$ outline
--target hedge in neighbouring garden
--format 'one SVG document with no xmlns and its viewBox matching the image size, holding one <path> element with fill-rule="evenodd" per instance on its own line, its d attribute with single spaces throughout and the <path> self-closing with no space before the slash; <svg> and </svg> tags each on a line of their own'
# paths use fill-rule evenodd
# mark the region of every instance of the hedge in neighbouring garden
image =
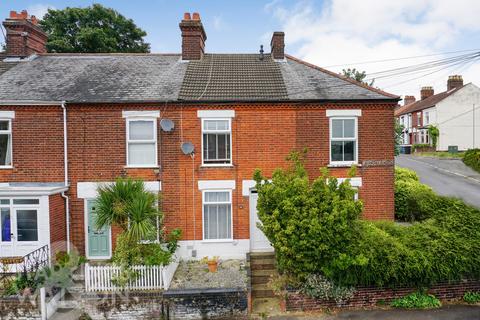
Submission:
<svg viewBox="0 0 480 320">
<path fill-rule="evenodd" d="M 480 149 L 470 149 L 465 152 L 463 159 L 463 162 L 478 172 L 480 172 Z"/>
<path fill-rule="evenodd" d="M 375 285 L 380 286 L 424 286 L 441 281 L 468 278 L 480 279 L 480 211 L 463 203 L 459 200 L 436 196 L 430 200 L 430 210 L 423 208 L 426 201 L 421 201 L 422 209 L 426 211 L 424 221 L 415 223 L 411 226 L 401 226 L 391 222 L 374 222 L 361 219 L 362 203 L 353 199 L 354 190 L 350 186 L 348 181 L 338 184 L 337 180 L 324 171 L 320 177 L 311 182 L 304 168 L 302 158 L 297 152 L 290 157 L 294 165 L 289 169 L 277 169 L 270 180 L 264 178 L 258 170 L 255 174 L 256 185 L 258 192 L 258 213 L 263 225 L 262 229 L 275 249 L 278 267 L 283 273 L 304 280 L 313 274 L 321 274 L 338 285 L 347 286 Z"/>
</svg>

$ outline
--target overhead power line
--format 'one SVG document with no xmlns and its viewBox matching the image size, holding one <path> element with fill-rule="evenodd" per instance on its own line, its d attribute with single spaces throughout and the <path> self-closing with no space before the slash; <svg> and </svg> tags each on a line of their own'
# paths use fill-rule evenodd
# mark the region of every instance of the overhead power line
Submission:
<svg viewBox="0 0 480 320">
<path fill-rule="evenodd" d="M 346 66 L 358 65 L 367 64 L 379 63 L 393 61 L 415 59 L 434 56 L 451 54 L 463 52 L 479 51 L 480 49 L 467 49 L 465 50 L 459 50 L 455 51 L 443 52 L 431 54 L 412 56 L 385 59 L 375 60 L 364 61 L 353 63 L 340 64 L 325 66 L 325 68 L 339 67 Z"/>
</svg>

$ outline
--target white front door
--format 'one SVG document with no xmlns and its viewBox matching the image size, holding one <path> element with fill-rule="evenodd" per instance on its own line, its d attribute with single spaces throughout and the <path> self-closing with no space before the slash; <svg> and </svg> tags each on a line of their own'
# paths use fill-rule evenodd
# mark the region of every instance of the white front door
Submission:
<svg viewBox="0 0 480 320">
<path fill-rule="evenodd" d="M 252 252 L 256 252 L 273 251 L 273 247 L 271 246 L 269 241 L 264 234 L 258 227 L 258 224 L 262 224 L 260 220 L 257 213 L 257 203 L 258 195 L 256 191 L 252 191 L 250 195 L 250 248 Z"/>
</svg>

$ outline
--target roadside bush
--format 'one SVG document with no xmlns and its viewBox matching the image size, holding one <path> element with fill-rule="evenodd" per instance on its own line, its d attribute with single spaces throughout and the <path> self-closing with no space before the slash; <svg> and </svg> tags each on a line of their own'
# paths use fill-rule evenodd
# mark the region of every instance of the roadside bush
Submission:
<svg viewBox="0 0 480 320">
<path fill-rule="evenodd" d="M 416 308 L 425 309 L 436 308 L 441 307 L 441 303 L 434 295 L 422 293 L 417 292 L 398 299 L 392 300 L 391 306 L 397 308 L 409 308 L 407 309 Z"/>
<path fill-rule="evenodd" d="M 480 172 L 480 149 L 470 149 L 465 152 L 463 159 L 463 162 L 478 172 Z"/>
<path fill-rule="evenodd" d="M 463 297 L 463 300 L 468 303 L 472 304 L 479 303 L 480 301 L 480 292 L 466 292 Z"/>
<path fill-rule="evenodd" d="M 271 180 L 264 178 L 258 170 L 255 174 L 256 186 L 259 195 L 257 208 L 263 231 L 274 247 L 279 270 L 286 274 L 294 276 L 304 282 L 313 274 L 323 276 L 337 286 L 344 287 L 369 285 L 386 286 L 411 286 L 424 287 L 440 281 L 459 280 L 465 278 L 480 279 L 480 211 L 456 199 L 438 196 L 429 191 L 430 197 L 418 199 L 415 203 L 424 220 L 405 227 L 388 221 L 376 222 L 361 220 L 362 202 L 353 200 L 354 191 L 347 180 L 340 184 L 324 170 L 318 178 L 310 182 L 299 154 L 292 154 L 292 168 L 275 170 Z M 408 173 L 411 184 L 416 179 Z"/>
<path fill-rule="evenodd" d="M 338 286 L 331 281 L 325 277 L 319 274 L 312 274 L 307 277 L 305 282 L 302 285 L 301 292 L 305 294 L 310 297 L 318 299 L 327 300 L 334 300 L 339 305 L 353 297 L 355 293 L 355 288 L 351 287 Z"/>
</svg>

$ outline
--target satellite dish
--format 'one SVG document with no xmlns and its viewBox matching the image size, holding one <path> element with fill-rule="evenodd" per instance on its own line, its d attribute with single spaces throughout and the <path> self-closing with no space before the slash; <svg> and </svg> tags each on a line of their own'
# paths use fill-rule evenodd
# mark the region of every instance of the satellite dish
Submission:
<svg viewBox="0 0 480 320">
<path fill-rule="evenodd" d="M 182 142 L 181 148 L 182 152 L 186 155 L 191 155 L 194 151 L 194 147 L 192 143 L 190 142 L 184 142 L 183 144 Z"/>
<path fill-rule="evenodd" d="M 174 122 L 172 120 L 168 119 L 163 119 L 160 121 L 160 125 L 163 131 L 165 132 L 169 132 L 173 130 L 174 128 Z"/>
</svg>

